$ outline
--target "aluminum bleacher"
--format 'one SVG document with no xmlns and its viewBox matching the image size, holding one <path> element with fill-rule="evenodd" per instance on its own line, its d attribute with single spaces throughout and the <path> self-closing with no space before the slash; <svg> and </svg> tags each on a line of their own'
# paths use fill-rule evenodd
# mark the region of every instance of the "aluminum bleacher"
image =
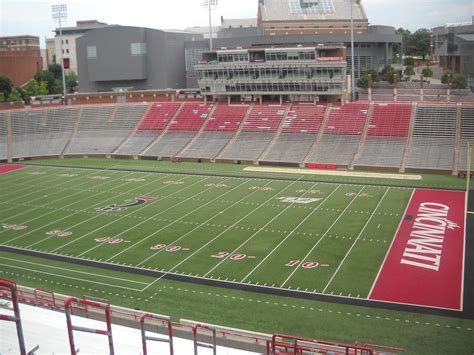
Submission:
<svg viewBox="0 0 474 355">
<path fill-rule="evenodd" d="M 463 171 L 467 171 L 467 148 L 469 143 L 474 147 L 474 106 L 466 106 L 462 108 L 461 123 L 461 140 L 460 145 L 459 166 L 459 170 Z M 472 159 L 471 164 L 472 169 L 474 166 L 474 159 Z"/>
<path fill-rule="evenodd" d="M 367 136 L 360 156 L 355 162 L 355 166 L 388 167 L 399 168 L 402 162 L 408 138 L 412 113 L 412 103 L 374 103 Z"/>
<path fill-rule="evenodd" d="M 7 148 L 8 140 L 7 131 L 8 133 L 7 124 L 7 116 L 6 112 L 0 112 L 0 160 L 6 160 L 7 158 Z"/>
<path fill-rule="evenodd" d="M 457 109 L 455 105 L 439 105 L 419 104 L 416 111 L 415 125 L 407 164 L 407 168 L 420 169 L 453 170 L 453 163 L 456 128 L 456 113 Z"/>
<path fill-rule="evenodd" d="M 77 119 L 79 110 L 78 108 L 51 108 L 49 109 L 25 110 L 12 111 L 12 131 L 13 137 L 12 158 L 19 158 L 45 156 L 60 156 L 68 141 Z"/>
<path fill-rule="evenodd" d="M 309 163 L 325 164 L 348 165 L 351 163 L 357 149 L 366 123 L 369 104 L 365 102 L 353 102 L 341 107 L 335 107 L 331 108 L 330 116 L 324 128 L 323 134 L 314 152 L 308 159 Z"/>
<path fill-rule="evenodd" d="M 276 162 L 301 163 L 314 142 L 320 129 L 327 107 L 322 105 L 315 106 L 314 104 L 294 104 L 286 117 L 281 133 L 268 152 L 262 159 L 263 161 Z"/>
<path fill-rule="evenodd" d="M 158 137 L 159 137 L 166 128 L 169 122 L 175 115 L 182 103 L 172 102 L 162 102 L 160 103 L 153 103 L 145 117 L 132 137 L 116 152 L 117 154 L 136 155 L 140 153 Z"/>
<path fill-rule="evenodd" d="M 187 147 L 185 149 L 179 156 L 184 158 L 213 159 L 220 152 L 233 136 L 241 124 L 249 108 L 249 105 L 229 105 L 219 104 L 211 116 L 207 121 L 203 131 L 198 138 Z"/>
<path fill-rule="evenodd" d="M 66 154 L 110 154 L 126 139 L 142 118 L 148 107 L 147 105 L 114 105 L 108 106 L 92 106 L 84 108 L 81 117 L 78 129 L 68 149 Z"/>
<path fill-rule="evenodd" d="M 270 143 L 282 120 L 288 107 L 286 105 L 282 106 L 278 105 L 258 105 L 253 107 L 240 133 L 236 138 L 223 152 L 218 158 L 225 160 L 237 160 L 256 161 Z"/>
<path fill-rule="evenodd" d="M 147 156 L 166 157 L 173 157 L 185 147 L 190 142 L 206 121 L 213 106 L 212 104 L 204 104 L 200 102 L 185 102 L 180 111 L 173 120 L 169 123 L 168 131 L 164 134 L 141 155 Z"/>
</svg>

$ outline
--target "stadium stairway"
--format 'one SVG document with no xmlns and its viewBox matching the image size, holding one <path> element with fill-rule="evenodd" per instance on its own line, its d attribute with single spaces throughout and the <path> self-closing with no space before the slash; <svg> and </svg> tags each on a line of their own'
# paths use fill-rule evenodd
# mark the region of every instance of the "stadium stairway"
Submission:
<svg viewBox="0 0 474 355">
<path fill-rule="evenodd" d="M 457 104 L 456 121 L 455 143 L 454 151 L 453 166 L 452 176 L 456 176 L 458 174 L 459 170 L 459 159 L 461 146 L 461 142 L 462 114 L 462 105 L 463 104 L 459 103 Z"/>
<path fill-rule="evenodd" d="M 149 149 L 154 145 L 159 142 L 162 138 L 169 130 L 171 126 L 171 124 L 181 112 L 184 106 L 184 102 L 183 102 L 176 111 L 173 116 L 168 122 L 164 130 L 157 136 L 155 140 L 154 140 L 145 147 L 139 154 L 141 156 L 146 156 Z"/>
<path fill-rule="evenodd" d="M 309 149 L 303 160 L 302 164 L 299 166 L 304 167 L 305 167 L 308 162 L 310 157 L 313 156 L 321 140 L 324 133 L 324 126 L 325 128 L 329 119 L 332 108 L 332 104 L 328 104 L 328 105 L 325 112 L 316 138 L 314 142 Z"/>
<path fill-rule="evenodd" d="M 11 125 L 10 112 L 0 112 L 0 160 L 6 160 L 10 161 L 10 157 L 9 150 L 10 145 L 9 143 L 11 136 Z"/>
<path fill-rule="evenodd" d="M 416 114 L 417 106 L 417 102 L 413 102 L 412 109 L 412 114 L 411 114 L 409 130 L 406 144 L 402 159 L 402 160 L 399 171 L 402 173 L 405 173 L 408 159 L 411 149 L 412 142 L 415 123 Z"/>
<path fill-rule="evenodd" d="M 460 142 L 458 162 L 458 169 L 461 171 L 467 171 L 467 155 L 468 142 L 474 147 L 474 104 L 463 104 L 461 114 L 461 125 Z M 474 168 L 474 155 L 470 165 Z"/>
<path fill-rule="evenodd" d="M 370 121 L 371 123 L 372 116 L 374 109 L 374 102 L 370 102 L 368 111 L 367 115 L 367 119 L 365 123 L 364 129 L 361 136 L 358 146 L 355 152 L 351 162 L 349 165 L 349 169 L 353 171 L 354 167 L 355 161 L 359 158 L 363 150 L 370 126 Z"/>
<path fill-rule="evenodd" d="M 69 137 L 68 141 L 62 151 L 60 157 L 63 158 L 70 145 L 74 138 L 77 132 L 79 127 L 82 114 L 84 108 L 85 107 L 81 106 L 78 111 L 78 112 L 75 124 L 73 128 Z"/>
<path fill-rule="evenodd" d="M 291 109 L 292 105 L 291 102 L 286 109 L 284 113 L 283 118 L 280 122 L 279 126 L 274 136 L 262 153 L 256 161 L 257 165 L 264 159 L 280 136 L 285 126 L 285 123 L 288 117 L 288 114 Z"/>
</svg>

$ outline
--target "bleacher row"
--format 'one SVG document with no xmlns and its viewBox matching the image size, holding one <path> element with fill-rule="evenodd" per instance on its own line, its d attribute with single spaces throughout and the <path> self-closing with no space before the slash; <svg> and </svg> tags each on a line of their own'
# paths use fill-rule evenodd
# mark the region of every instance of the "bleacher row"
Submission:
<svg viewBox="0 0 474 355">
<path fill-rule="evenodd" d="M 123 104 L 41 109 L 0 112 L 0 160 L 36 157 L 74 155 L 119 155 L 153 157 L 159 159 L 169 158 L 196 159 L 214 161 L 237 161 L 284 165 L 325 164 L 353 168 L 367 168 L 418 169 L 453 171 L 466 170 L 467 144 L 474 141 L 474 105 L 450 103 L 438 104 L 426 102 L 411 103 L 355 102 L 343 106 L 319 105 L 300 103 L 279 105 L 273 104 L 206 104 L 199 102 L 164 102 L 148 104 Z"/>
</svg>

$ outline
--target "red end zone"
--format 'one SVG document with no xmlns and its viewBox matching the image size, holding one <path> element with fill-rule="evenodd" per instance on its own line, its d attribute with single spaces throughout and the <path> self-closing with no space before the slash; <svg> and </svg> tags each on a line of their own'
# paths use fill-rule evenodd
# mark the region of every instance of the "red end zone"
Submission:
<svg viewBox="0 0 474 355">
<path fill-rule="evenodd" d="M 456 310 L 462 310 L 463 274 L 465 239 L 465 193 L 453 191 L 423 190 L 416 189 L 414 193 L 400 227 L 372 289 L 368 299 L 390 302 Z"/>
<path fill-rule="evenodd" d="M 4 174 L 13 171 L 26 168 L 28 166 L 24 165 L 11 165 L 7 164 L 5 165 L 0 165 L 0 174 Z"/>
</svg>

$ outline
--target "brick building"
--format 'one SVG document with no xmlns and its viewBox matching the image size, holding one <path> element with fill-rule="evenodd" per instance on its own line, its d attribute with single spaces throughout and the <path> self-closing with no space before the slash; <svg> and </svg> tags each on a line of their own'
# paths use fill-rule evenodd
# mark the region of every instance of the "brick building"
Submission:
<svg viewBox="0 0 474 355">
<path fill-rule="evenodd" d="M 16 87 L 17 86 L 24 84 L 33 78 L 35 74 L 42 70 L 43 66 L 42 61 L 39 38 L 34 36 L 16 36 L 12 37 L 0 37 L 0 74 L 8 77 Z"/>
</svg>

